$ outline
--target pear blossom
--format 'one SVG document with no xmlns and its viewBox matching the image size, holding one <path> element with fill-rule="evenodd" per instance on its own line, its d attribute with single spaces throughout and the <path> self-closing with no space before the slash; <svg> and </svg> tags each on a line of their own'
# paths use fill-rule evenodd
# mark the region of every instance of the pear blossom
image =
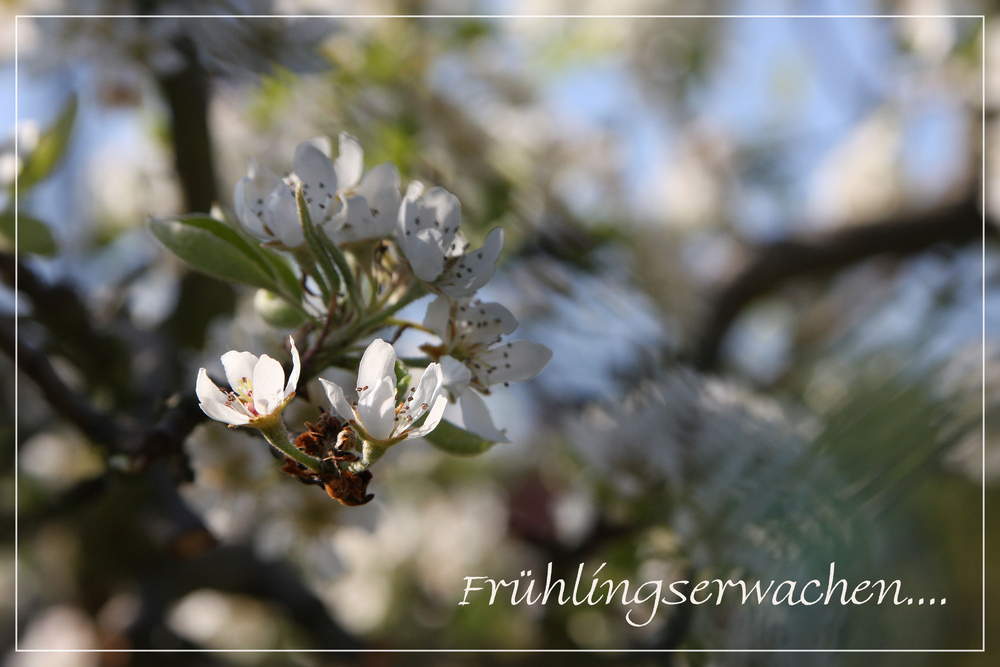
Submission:
<svg viewBox="0 0 1000 667">
<path fill-rule="evenodd" d="M 470 244 L 459 230 L 460 216 L 460 203 L 456 197 L 441 187 L 433 187 L 425 193 L 422 183 L 414 182 L 409 185 L 399 210 L 397 225 L 397 240 L 416 277 L 429 284 L 439 293 L 454 297 L 469 297 L 489 281 L 496 269 L 496 262 L 504 245 L 504 231 L 499 226 L 490 231 L 480 249 L 469 251 Z"/>
<path fill-rule="evenodd" d="M 514 331 L 519 323 L 502 304 L 465 300 L 454 301 L 440 296 L 428 306 L 423 325 L 438 335 L 443 343 L 437 347 L 425 346 L 425 350 L 437 357 L 442 368 L 444 388 L 460 403 L 466 429 L 494 442 L 507 442 L 506 437 L 494 425 L 485 402 L 474 390 L 488 394 L 493 384 L 525 381 L 538 374 L 551 359 L 552 351 L 543 345 L 524 340 L 501 343 L 501 337 Z"/>
<path fill-rule="evenodd" d="M 381 339 L 376 339 L 367 348 L 360 363 L 356 390 L 358 398 L 352 403 L 347 400 L 344 390 L 337 384 L 321 378 L 321 382 L 331 403 L 338 414 L 348 421 L 366 443 L 384 448 L 410 438 L 422 437 L 436 429 L 448 401 L 442 392 L 443 374 L 439 363 L 430 363 L 416 386 L 409 389 L 406 396 L 397 397 L 397 384 L 395 374 L 396 355 L 393 346 Z M 426 412 L 427 418 L 420 427 L 412 427 Z"/>
<path fill-rule="evenodd" d="M 295 197 L 290 184 L 265 166 L 258 166 L 251 157 L 248 168 L 248 175 L 244 177 L 236 184 L 233 197 L 236 214 L 241 226 L 250 234 L 261 241 L 274 243 L 291 250 L 304 244 L 305 240 L 299 219 Z"/>
<path fill-rule="evenodd" d="M 283 179 L 265 167 L 258 167 L 251 158 L 247 175 L 237 183 L 234 192 L 234 204 L 239 221 L 246 231 L 262 241 L 276 243 L 290 250 L 305 244 L 294 191 L 301 184 L 307 209 L 313 223 L 321 227 L 338 245 L 363 239 L 387 237 L 393 235 L 400 199 L 400 182 L 398 170 L 391 162 L 382 164 L 363 175 L 363 151 L 357 139 L 345 132 L 339 135 L 339 155 L 335 161 L 330 160 L 331 146 L 327 137 L 318 137 L 299 143 L 292 160 L 293 173 Z"/>
<path fill-rule="evenodd" d="M 209 378 L 205 367 L 199 370 L 196 386 L 196 391 L 202 411 L 211 418 L 235 426 L 247 425 L 257 426 L 274 421 L 294 395 L 301 369 L 300 358 L 293 339 L 290 337 L 293 368 L 286 381 L 281 363 L 265 354 L 259 357 L 248 352 L 228 351 L 221 359 L 231 391 L 220 388 Z"/>
<path fill-rule="evenodd" d="M 324 137 L 312 139 L 299 145 L 292 160 L 295 177 L 301 182 L 304 196 L 311 220 L 322 228 L 337 245 L 375 238 L 389 237 L 393 234 L 400 197 L 400 180 L 398 170 L 394 164 L 388 162 L 378 165 L 363 176 L 363 150 L 357 138 L 342 132 L 339 136 L 339 154 L 335 162 L 330 160 L 330 142 Z"/>
</svg>

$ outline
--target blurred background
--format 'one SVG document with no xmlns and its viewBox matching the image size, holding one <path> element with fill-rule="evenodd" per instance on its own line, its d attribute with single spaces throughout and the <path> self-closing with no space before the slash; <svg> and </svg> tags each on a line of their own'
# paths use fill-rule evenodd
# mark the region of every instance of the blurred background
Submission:
<svg viewBox="0 0 1000 667">
<path fill-rule="evenodd" d="M 979 648 L 983 640 L 983 502 L 998 501 L 1000 380 L 997 374 L 1000 261 L 993 220 L 1000 211 L 1000 183 L 986 182 L 987 242 L 982 246 L 983 138 L 993 147 L 1000 95 L 999 28 L 978 18 L 288 18 L 288 14 L 684 13 L 693 6 L 668 2 L 375 2 L 96 0 L 89 2 L 3 2 L 4 34 L 13 34 L 14 14 L 148 14 L 138 18 L 18 18 L 16 40 L 2 41 L 2 323 L 1 497 L 0 640 L 7 665 L 320 664 L 347 662 L 350 656 L 260 653 L 13 653 L 16 630 L 19 648 L 211 649 L 412 648 Z M 536 380 L 495 393 L 490 408 L 513 441 L 474 458 L 450 457 L 420 440 L 392 449 L 378 466 L 370 505 L 347 508 L 283 475 L 262 437 L 204 422 L 193 395 L 195 373 L 232 348 L 279 356 L 285 332 L 265 326 L 252 307 L 253 291 L 191 272 L 152 238 L 145 220 L 227 205 L 251 155 L 283 174 L 299 141 L 343 131 L 361 139 L 367 167 L 392 159 L 408 179 L 442 186 L 458 195 L 470 238 L 502 224 L 508 240 L 497 275 L 480 297 L 507 305 L 522 323 L 515 335 L 549 345 L 555 357 Z M 460 608 L 466 575 L 511 579 L 528 569 L 572 578 L 582 561 L 613 579 L 823 579 L 832 561 L 847 580 L 902 579 L 904 594 L 948 600 L 936 606 L 780 607 L 735 604 L 664 607 L 645 628 L 628 626 L 621 606 L 527 606 L 476 599 Z M 989 664 L 977 654 L 690 654 L 633 655 L 641 664 Z M 726 2 L 711 6 L 721 14 L 975 14 L 987 10 L 977 2 Z M 987 613 L 997 616 L 1000 533 L 988 512 Z M 317 416 L 322 391 L 286 412 L 290 427 Z M 549 662 L 546 654 L 479 655 L 479 662 Z M 19 173 L 19 246 L 13 249 L 13 174 Z M 573 662 L 626 662 L 626 655 L 578 654 Z M 396 654 L 377 664 L 409 664 L 417 657 Z M 18 570 L 14 571 L 15 474 Z"/>
</svg>

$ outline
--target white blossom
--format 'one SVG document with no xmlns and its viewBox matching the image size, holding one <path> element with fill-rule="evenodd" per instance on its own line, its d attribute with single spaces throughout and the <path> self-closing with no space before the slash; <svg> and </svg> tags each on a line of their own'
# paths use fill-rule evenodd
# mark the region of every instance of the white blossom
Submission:
<svg viewBox="0 0 1000 667">
<path fill-rule="evenodd" d="M 330 142 L 324 137 L 312 139 L 299 145 L 294 156 L 293 165 L 295 176 L 302 185 L 304 197 L 313 223 L 319 225 L 337 245 L 369 239 L 388 237 L 393 234 L 400 198 L 400 179 L 396 165 L 387 162 L 379 165 L 363 175 L 363 150 L 357 138 L 342 132 L 339 136 L 339 153 L 335 162 L 330 160 Z"/>
<path fill-rule="evenodd" d="M 339 135 L 339 155 L 335 161 L 330 160 L 331 146 L 327 137 L 318 137 L 299 143 L 292 160 L 293 173 L 283 179 L 265 167 L 259 167 L 251 159 L 247 175 L 237 183 L 234 193 L 234 203 L 239 221 L 246 231 L 262 241 L 276 243 L 290 249 L 300 247 L 305 241 L 298 213 L 295 191 L 301 185 L 311 221 L 322 228 L 338 245 L 366 239 L 393 236 L 400 200 L 400 182 L 397 168 L 391 163 L 380 164 L 363 176 L 363 151 L 357 139 L 345 132 Z"/>
<path fill-rule="evenodd" d="M 470 245 L 459 230 L 460 216 L 460 203 L 454 195 L 439 187 L 432 188 L 425 193 L 422 183 L 412 182 L 408 188 L 399 210 L 397 225 L 397 240 L 416 277 L 435 288 L 440 293 L 456 298 L 470 296 L 490 280 L 496 270 L 496 262 L 504 245 L 504 231 L 499 226 L 490 231 L 481 248 L 469 252 Z"/>
<path fill-rule="evenodd" d="M 506 442 L 506 437 L 494 425 L 486 404 L 475 390 L 489 394 L 491 384 L 526 381 L 540 372 L 551 358 L 552 352 L 546 346 L 522 339 L 501 344 L 501 337 L 514 331 L 518 324 L 513 315 L 500 304 L 466 300 L 456 301 L 443 297 L 439 297 L 428 306 L 423 325 L 435 332 L 443 342 L 436 350 L 443 373 L 443 385 L 453 398 L 460 402 L 466 429 L 491 441 Z"/>
<path fill-rule="evenodd" d="M 299 219 L 295 197 L 290 184 L 279 177 L 266 167 L 256 165 L 255 160 L 249 159 L 248 176 L 243 177 L 235 186 L 233 198 L 236 214 L 240 223 L 248 233 L 264 242 L 273 242 L 291 250 L 304 244 L 305 240 Z"/>
<path fill-rule="evenodd" d="M 252 425 L 259 420 L 277 417 L 294 395 L 301 369 L 300 358 L 293 339 L 290 339 L 293 367 L 286 384 L 282 364 L 267 355 L 258 357 L 248 352 L 228 351 L 221 359 L 231 391 L 220 388 L 209 378 L 205 367 L 199 370 L 196 386 L 196 391 L 202 411 L 211 418 L 234 426 Z"/>
<path fill-rule="evenodd" d="M 364 441 L 386 447 L 406 439 L 426 436 L 437 427 L 447 403 L 442 391 L 443 374 L 439 363 L 430 363 L 415 387 L 411 387 L 405 397 L 397 397 L 395 370 L 396 356 L 392 345 L 377 338 L 367 348 L 360 363 L 356 390 L 359 399 L 352 403 L 348 402 L 344 391 L 339 385 L 321 378 L 321 382 L 331 403 L 338 414 L 349 421 Z M 412 427 L 426 412 L 427 416 L 423 425 L 416 428 Z"/>
</svg>

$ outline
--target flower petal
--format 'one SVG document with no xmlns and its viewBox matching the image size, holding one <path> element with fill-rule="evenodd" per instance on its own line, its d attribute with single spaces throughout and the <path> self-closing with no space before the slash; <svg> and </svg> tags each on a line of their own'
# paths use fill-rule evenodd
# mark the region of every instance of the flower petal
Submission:
<svg viewBox="0 0 1000 667">
<path fill-rule="evenodd" d="M 258 357 L 248 352 L 229 351 L 222 356 L 221 360 L 226 374 L 227 380 L 234 390 L 238 390 L 242 382 L 251 382 L 253 379 L 254 368 L 258 362 Z"/>
<path fill-rule="evenodd" d="M 338 385 L 320 377 L 320 381 L 324 388 L 327 396 L 335 411 L 344 419 L 350 421 L 357 419 L 355 414 L 345 396 L 343 389 Z"/>
<path fill-rule="evenodd" d="M 472 371 L 463 363 L 450 356 L 446 355 L 440 358 L 440 363 L 442 370 L 442 386 L 452 393 L 453 396 L 459 396 L 472 379 Z"/>
<path fill-rule="evenodd" d="M 247 232 L 256 238 L 263 240 L 270 240 L 270 236 L 265 232 L 261 218 L 263 214 L 263 199 L 265 195 L 259 195 L 260 205 L 256 205 L 257 199 L 255 199 L 256 193 L 252 191 L 252 180 L 249 176 L 245 176 L 234 186 L 233 202 L 238 221 Z"/>
<path fill-rule="evenodd" d="M 445 272 L 437 283 L 443 294 L 454 297 L 471 296 L 491 279 L 496 269 L 496 262 L 502 250 L 504 243 L 504 230 L 500 227 L 495 227 L 487 236 L 481 248 L 467 253 L 458 261 L 457 265 L 452 266 Z"/>
<path fill-rule="evenodd" d="M 375 339 L 368 347 L 363 355 L 359 366 L 358 387 L 370 387 L 367 391 L 371 391 L 380 380 L 387 376 L 395 378 L 395 369 L 396 355 L 393 346 L 381 339 Z"/>
<path fill-rule="evenodd" d="M 539 373 L 552 357 L 552 351 L 543 345 L 528 340 L 518 340 L 489 350 L 478 356 L 479 369 L 473 368 L 476 378 L 486 386 L 493 384 L 512 381 L 519 382 L 527 380 Z"/>
<path fill-rule="evenodd" d="M 260 357 L 254 369 L 253 376 L 253 399 L 254 407 L 259 415 L 271 414 L 280 406 L 284 399 L 283 386 L 285 381 L 283 368 L 279 362 L 265 354 Z"/>
<path fill-rule="evenodd" d="M 324 136 L 303 142 L 297 146 L 293 159 L 293 168 L 296 175 L 301 182 L 306 205 L 313 223 L 320 226 L 334 210 L 334 201 L 339 183 L 333 164 L 329 158 L 329 142 Z"/>
<path fill-rule="evenodd" d="M 295 248 L 303 245 L 305 241 L 299 218 L 296 200 L 289 185 L 283 181 L 270 193 L 265 202 L 265 208 L 264 221 L 269 227 L 275 239 L 279 241 L 288 248 Z"/>
<path fill-rule="evenodd" d="M 293 367 L 289 375 L 284 391 L 285 398 L 296 391 L 297 384 L 301 370 L 301 366 L 300 357 L 293 338 L 289 335 L 289 339 L 293 363 Z"/>
<path fill-rule="evenodd" d="M 236 411 L 227 405 L 227 394 L 222 390 L 208 377 L 206 369 L 200 368 L 196 383 L 196 394 L 200 401 L 199 406 L 206 415 L 212 419 L 233 425 L 241 425 L 249 422 L 249 417 Z"/>
<path fill-rule="evenodd" d="M 440 422 L 448 402 L 445 396 L 439 395 L 431 406 L 424 423 L 418 428 L 410 430 L 406 435 L 406 439 L 413 438 L 422 437 L 430 433 L 437 427 Z"/>
<path fill-rule="evenodd" d="M 346 196 L 342 193 L 337 197 L 341 207 L 333 217 L 322 227 L 327 234 L 338 246 L 359 241 L 368 238 L 369 228 L 367 211 L 368 207 L 367 201 L 362 195 Z"/>
<path fill-rule="evenodd" d="M 238 218 L 249 233 L 262 240 L 273 240 L 275 236 L 272 230 L 267 227 L 270 223 L 267 203 L 269 198 L 282 182 L 278 176 L 265 166 L 258 166 L 252 158 L 248 162 L 248 175 L 239 181 L 234 191 L 234 205 Z"/>
<path fill-rule="evenodd" d="M 359 141 L 354 137 L 342 131 L 339 136 L 339 152 L 337 160 L 333 165 L 336 173 L 338 186 L 341 189 L 351 188 L 357 185 L 363 172 L 363 151 Z"/>
<path fill-rule="evenodd" d="M 424 372 L 410 397 L 406 397 L 406 414 L 415 422 L 426 412 L 428 408 L 441 393 L 442 389 L 443 377 L 442 366 L 438 363 L 431 363 Z"/>
<path fill-rule="evenodd" d="M 409 262 L 414 273 L 419 279 L 428 282 L 433 282 L 440 276 L 444 266 L 444 255 L 441 249 L 442 243 L 441 234 L 434 229 L 422 229 L 411 235 L 407 244 L 403 246 L 404 255 Z"/>
<path fill-rule="evenodd" d="M 411 183 L 400 207 L 397 225 L 397 236 L 403 252 L 418 278 L 426 282 L 431 282 L 439 276 L 444 265 L 445 249 L 451 242 L 458 230 L 460 219 L 460 204 L 454 195 L 439 187 L 433 188 L 421 197 L 422 185 L 418 183 Z"/>
<path fill-rule="evenodd" d="M 196 394 L 200 402 L 205 403 L 213 402 L 216 403 L 226 403 L 227 393 L 216 385 L 208 376 L 205 368 L 200 368 L 197 378 L 196 385 Z"/>
<path fill-rule="evenodd" d="M 401 199 L 400 194 L 400 177 L 397 167 L 392 162 L 386 162 L 375 167 L 365 175 L 357 189 L 357 193 L 365 197 L 367 204 L 366 212 L 368 216 L 366 222 L 370 229 L 370 234 L 365 238 L 380 238 L 389 236 L 393 233 Z"/>
<path fill-rule="evenodd" d="M 359 397 L 357 408 L 357 414 L 366 432 L 373 438 L 377 440 L 386 440 L 392 435 L 395 425 L 395 384 L 390 377 L 384 377 L 375 383 L 374 387 Z"/>
<path fill-rule="evenodd" d="M 422 325 L 432 330 L 446 344 L 450 343 L 450 339 L 448 336 L 448 327 L 451 314 L 451 303 L 447 297 L 439 296 L 428 305 Z"/>
<path fill-rule="evenodd" d="M 466 430 L 487 440 L 494 442 L 511 442 L 504 433 L 496 428 L 488 408 L 477 392 L 470 388 L 466 388 L 460 398 L 464 426 Z"/>
<path fill-rule="evenodd" d="M 499 303 L 483 303 L 476 301 L 468 304 L 459 304 L 455 320 L 455 341 L 466 346 L 473 345 L 488 345 L 499 341 L 500 337 L 511 333 L 517 328 L 518 322 L 511 312 Z"/>
<path fill-rule="evenodd" d="M 427 226 L 441 231 L 443 239 L 442 248 L 448 245 L 459 229 L 461 214 L 460 202 L 456 196 L 441 187 L 433 187 L 421 198 L 421 205 L 424 215 L 428 216 L 425 222 Z"/>
</svg>

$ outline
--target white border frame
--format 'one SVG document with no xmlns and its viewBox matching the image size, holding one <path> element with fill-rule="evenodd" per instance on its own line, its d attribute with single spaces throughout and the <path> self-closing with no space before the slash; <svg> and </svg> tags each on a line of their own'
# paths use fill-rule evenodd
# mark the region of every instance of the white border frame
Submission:
<svg viewBox="0 0 1000 667">
<path fill-rule="evenodd" d="M 14 18 L 14 95 L 15 117 L 14 148 L 16 155 L 18 148 L 18 19 L 53 18 L 321 18 L 348 19 L 367 18 L 460 19 L 465 18 L 480 19 L 560 18 L 565 19 L 647 18 L 770 19 L 857 19 L 941 18 L 962 19 L 980 18 L 981 22 L 981 113 L 981 169 L 980 200 L 983 230 L 982 244 L 982 379 L 982 430 L 983 438 L 981 467 L 982 511 L 982 646 L 978 648 L 956 649 L 383 649 L 371 649 L 377 653 L 736 653 L 985 653 L 987 632 L 986 619 L 986 300 L 986 63 L 987 35 L 985 14 L 801 14 L 787 15 L 755 14 L 693 14 L 671 15 L 647 14 L 602 14 L 580 15 L 554 14 L 337 14 L 333 15 L 301 14 L 228 15 L 182 14 L 147 15 L 125 14 L 17 14 Z M 14 524 L 15 528 L 14 543 L 14 653 L 359 653 L 370 651 L 351 649 L 25 649 L 19 647 L 19 595 L 18 484 L 19 456 L 17 444 L 19 432 L 18 407 L 19 330 L 18 325 L 18 264 L 15 260 L 14 289 L 15 308 L 14 393 L 15 402 L 14 429 Z M 15 171 L 14 215 L 15 219 L 14 253 L 17 257 L 19 203 L 17 193 L 17 175 Z"/>
</svg>

